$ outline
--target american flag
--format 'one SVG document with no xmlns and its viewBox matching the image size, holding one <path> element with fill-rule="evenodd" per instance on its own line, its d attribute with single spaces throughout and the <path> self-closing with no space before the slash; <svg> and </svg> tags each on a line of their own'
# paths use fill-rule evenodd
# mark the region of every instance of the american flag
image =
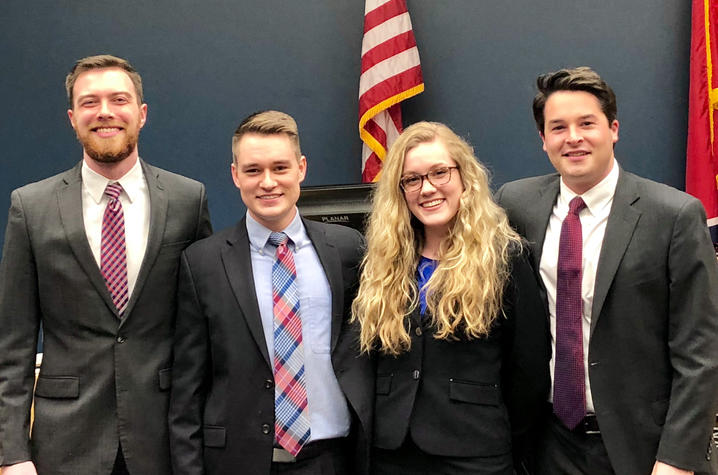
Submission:
<svg viewBox="0 0 718 475">
<path fill-rule="evenodd" d="M 362 161 L 362 182 L 372 182 L 377 180 L 388 148 L 402 130 L 402 122 L 400 104 L 403 100 L 423 92 L 424 86 L 418 50 L 405 0 L 366 0 L 365 9 L 364 35 L 362 44 L 361 71 L 359 91 L 359 134 L 363 142 Z"/>
</svg>

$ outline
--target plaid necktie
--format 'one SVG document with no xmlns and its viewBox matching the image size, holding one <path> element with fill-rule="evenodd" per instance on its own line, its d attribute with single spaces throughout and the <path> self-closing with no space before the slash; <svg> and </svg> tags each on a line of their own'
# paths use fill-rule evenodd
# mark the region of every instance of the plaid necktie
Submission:
<svg viewBox="0 0 718 475">
<path fill-rule="evenodd" d="M 274 368 L 275 390 L 275 437 L 280 446 L 296 456 L 310 437 L 310 427 L 307 412 L 307 397 L 305 385 L 303 348 L 299 296 L 296 284 L 296 269 L 292 252 L 287 246 L 288 239 L 287 234 L 272 232 L 268 241 L 277 247 L 276 259 L 272 269 L 273 305 L 274 323 Z"/>
<path fill-rule="evenodd" d="M 569 203 L 569 211 L 562 224 L 560 237 L 557 276 L 556 311 L 556 358 L 554 376 L 553 410 L 557 417 L 570 429 L 574 429 L 585 416 L 585 380 L 582 335 L 582 298 L 581 293 L 582 271 L 582 230 L 579 214 L 586 205 L 580 197 L 576 197 Z"/>
<path fill-rule="evenodd" d="M 119 183 L 109 183 L 103 193 L 110 197 L 103 216 L 101 242 L 101 272 L 116 308 L 121 317 L 126 309 L 129 300 L 128 289 L 124 218 L 123 210 L 119 197 L 123 189 Z"/>
</svg>

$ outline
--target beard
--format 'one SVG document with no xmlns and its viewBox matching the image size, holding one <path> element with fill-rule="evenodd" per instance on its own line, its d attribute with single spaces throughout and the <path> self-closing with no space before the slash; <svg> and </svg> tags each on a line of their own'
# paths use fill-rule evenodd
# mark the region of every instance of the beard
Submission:
<svg viewBox="0 0 718 475">
<path fill-rule="evenodd" d="M 115 163 L 120 162 L 127 158 L 135 149 L 138 142 L 139 130 L 134 131 L 126 129 L 126 137 L 122 139 L 118 144 L 112 141 L 99 140 L 92 136 L 91 133 L 84 134 L 76 133 L 77 137 L 87 155 L 95 161 L 102 163 Z"/>
</svg>

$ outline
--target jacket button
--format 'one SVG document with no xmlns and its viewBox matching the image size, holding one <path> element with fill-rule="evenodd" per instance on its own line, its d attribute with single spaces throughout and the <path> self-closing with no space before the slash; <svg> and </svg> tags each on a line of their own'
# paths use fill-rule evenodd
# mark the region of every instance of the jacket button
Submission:
<svg viewBox="0 0 718 475">
<path fill-rule="evenodd" d="M 262 433 L 265 434 L 269 434 L 270 432 L 270 425 L 265 423 L 266 424 L 262 424 Z"/>
<path fill-rule="evenodd" d="M 415 330 L 415 332 L 416 336 L 420 336 L 422 335 L 422 331 L 420 327 L 416 327 Z"/>
<path fill-rule="evenodd" d="M 269 380 L 265 380 L 264 388 L 265 387 L 267 389 L 271 389 L 273 385 L 273 381 L 268 379 Z"/>
<path fill-rule="evenodd" d="M 126 337 L 124 336 L 118 336 L 117 335 L 116 342 L 121 344 L 125 342 L 126 341 Z"/>
<path fill-rule="evenodd" d="M 414 370 L 412 376 L 414 380 L 418 380 L 420 376 L 420 371 L 418 370 Z"/>
</svg>

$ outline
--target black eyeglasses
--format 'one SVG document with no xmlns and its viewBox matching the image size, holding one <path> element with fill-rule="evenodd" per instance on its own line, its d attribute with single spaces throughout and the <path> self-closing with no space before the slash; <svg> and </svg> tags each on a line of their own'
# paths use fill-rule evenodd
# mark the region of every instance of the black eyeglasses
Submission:
<svg viewBox="0 0 718 475">
<path fill-rule="evenodd" d="M 400 187 L 406 192 L 414 192 L 420 190 L 423 186 L 424 179 L 427 179 L 432 186 L 439 186 L 448 183 L 451 179 L 451 171 L 459 168 L 456 166 L 452 166 L 450 167 L 442 167 L 434 169 L 423 175 L 417 174 L 406 175 L 400 179 Z"/>
</svg>

